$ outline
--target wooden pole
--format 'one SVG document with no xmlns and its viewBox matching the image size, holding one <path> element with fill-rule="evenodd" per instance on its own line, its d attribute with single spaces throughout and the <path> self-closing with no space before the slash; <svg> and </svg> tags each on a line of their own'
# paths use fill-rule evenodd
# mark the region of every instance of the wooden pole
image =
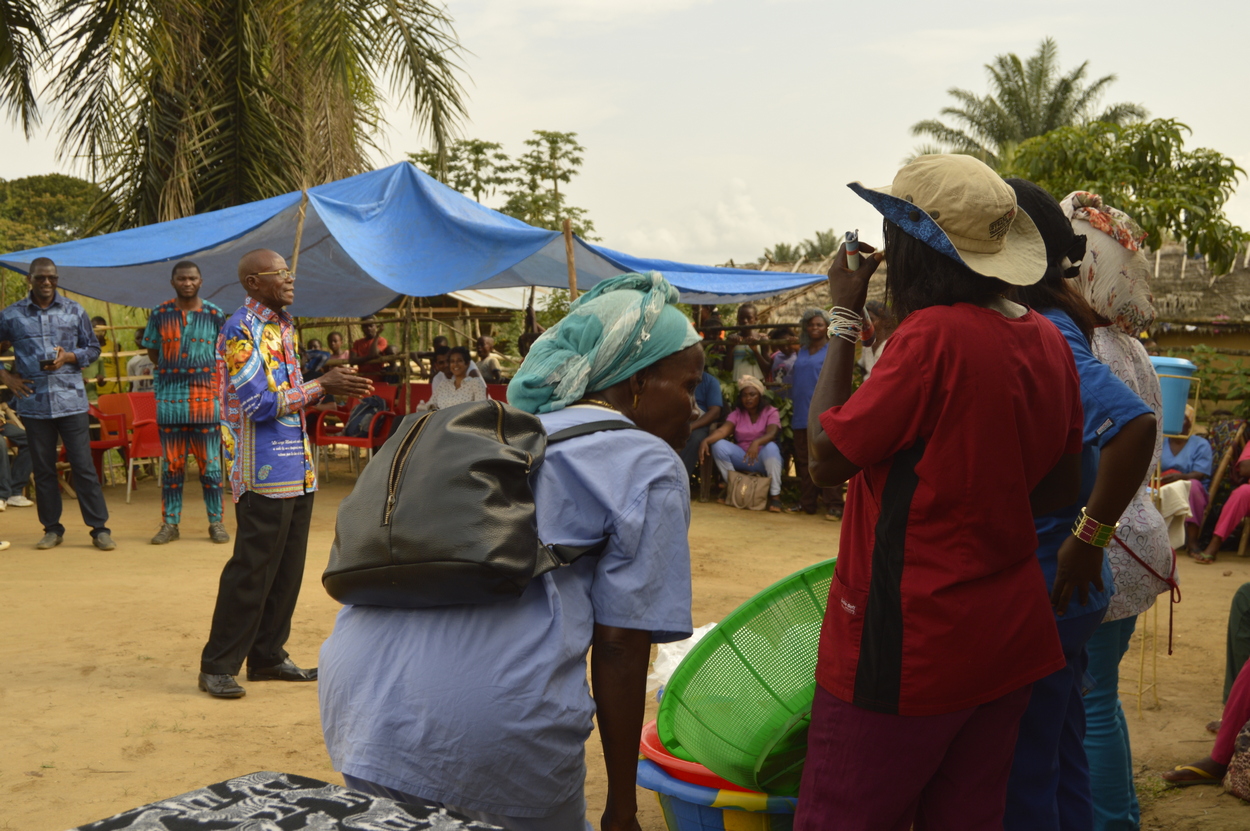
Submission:
<svg viewBox="0 0 1250 831">
<path fill-rule="evenodd" d="M 302 240 L 302 236 L 304 228 L 308 198 L 307 187 L 302 189 L 301 200 L 298 211 L 297 226 L 295 234 L 293 251 L 290 263 L 290 270 L 294 273 L 297 269 L 298 262 Z"/>
<path fill-rule="evenodd" d="M 121 383 L 122 371 L 119 363 L 118 348 L 118 339 L 116 330 L 113 324 L 112 305 L 110 302 L 106 302 L 106 311 L 112 343 L 112 354 L 114 362 L 114 368 L 115 382 L 117 387 L 116 392 L 122 392 L 121 387 Z"/>
<path fill-rule="evenodd" d="M 566 218 L 563 223 L 563 233 L 565 245 L 570 295 L 570 303 L 576 300 L 578 296 L 577 278 L 571 221 Z"/>
<path fill-rule="evenodd" d="M 403 403 L 405 413 L 410 412 L 410 394 L 412 377 L 411 340 L 413 319 L 412 310 L 415 299 L 411 297 L 405 298 L 402 338 L 402 353 L 404 357 L 403 364 L 402 385 L 399 397 Z"/>
</svg>

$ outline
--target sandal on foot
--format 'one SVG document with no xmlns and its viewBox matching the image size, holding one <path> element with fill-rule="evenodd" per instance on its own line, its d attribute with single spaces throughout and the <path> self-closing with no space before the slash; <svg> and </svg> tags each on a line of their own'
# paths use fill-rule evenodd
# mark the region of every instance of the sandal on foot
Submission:
<svg viewBox="0 0 1250 831">
<path fill-rule="evenodd" d="M 783 508 L 780 498 L 775 496 L 771 496 L 768 501 L 768 512 L 782 512 Z"/>
<path fill-rule="evenodd" d="M 1217 785 L 1223 782 L 1223 776 L 1217 776 L 1205 770 L 1194 765 L 1178 765 L 1170 773 L 1187 773 L 1193 775 L 1189 778 L 1168 778 L 1166 773 L 1161 775 L 1165 782 L 1174 787 L 1185 787 L 1195 785 Z"/>
<path fill-rule="evenodd" d="M 1201 564 L 1208 565 L 1212 564 L 1216 561 L 1216 557 L 1207 555 L 1204 550 L 1203 552 L 1190 552 L 1189 555 L 1193 560 Z"/>
<path fill-rule="evenodd" d="M 1222 724 L 1222 720 L 1215 720 L 1207 724 L 1205 728 L 1207 732 L 1218 735 Z"/>
</svg>

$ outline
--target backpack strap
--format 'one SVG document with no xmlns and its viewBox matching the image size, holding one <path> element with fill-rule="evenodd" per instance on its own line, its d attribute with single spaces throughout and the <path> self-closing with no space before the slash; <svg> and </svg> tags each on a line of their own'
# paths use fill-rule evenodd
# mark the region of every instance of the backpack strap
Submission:
<svg viewBox="0 0 1250 831">
<path fill-rule="evenodd" d="M 634 424 L 619 420 L 600 420 L 566 428 L 548 436 L 546 443 L 550 444 L 598 432 L 618 430 L 638 429 Z"/>
<path fill-rule="evenodd" d="M 547 443 L 551 444 L 599 432 L 638 429 L 634 424 L 620 420 L 600 420 L 566 428 L 548 436 Z M 606 547 L 610 539 L 606 538 L 590 546 L 547 545 L 547 547 L 559 562 L 556 567 L 569 565 L 585 556 L 598 556 Z"/>
</svg>

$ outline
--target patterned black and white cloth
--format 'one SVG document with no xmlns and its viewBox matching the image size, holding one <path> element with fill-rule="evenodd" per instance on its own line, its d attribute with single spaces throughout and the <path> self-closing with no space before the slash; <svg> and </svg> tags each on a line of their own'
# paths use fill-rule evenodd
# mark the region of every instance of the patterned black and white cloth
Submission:
<svg viewBox="0 0 1250 831">
<path fill-rule="evenodd" d="M 469 820 L 442 810 L 409 805 L 355 791 L 314 779 L 287 773 L 256 772 L 146 805 L 82 826 L 73 831 L 415 831 L 422 829 L 433 831 L 498 831 L 496 826 Z"/>
</svg>

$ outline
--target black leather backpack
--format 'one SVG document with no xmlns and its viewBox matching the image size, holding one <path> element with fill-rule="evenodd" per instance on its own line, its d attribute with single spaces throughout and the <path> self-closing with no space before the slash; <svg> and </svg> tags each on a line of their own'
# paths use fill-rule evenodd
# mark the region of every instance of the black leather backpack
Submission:
<svg viewBox="0 0 1250 831">
<path fill-rule="evenodd" d="M 490 603 L 518 598 L 533 578 L 584 556 L 602 553 L 606 539 L 591 547 L 547 546 L 538 538 L 530 476 L 542 463 L 547 444 L 601 431 L 634 428 L 625 421 L 598 421 L 572 427 L 547 436 L 538 417 L 490 399 L 407 416 L 361 473 L 354 489 L 339 505 L 335 538 L 322 583 L 329 594 L 343 604 L 411 608 Z"/>
</svg>

